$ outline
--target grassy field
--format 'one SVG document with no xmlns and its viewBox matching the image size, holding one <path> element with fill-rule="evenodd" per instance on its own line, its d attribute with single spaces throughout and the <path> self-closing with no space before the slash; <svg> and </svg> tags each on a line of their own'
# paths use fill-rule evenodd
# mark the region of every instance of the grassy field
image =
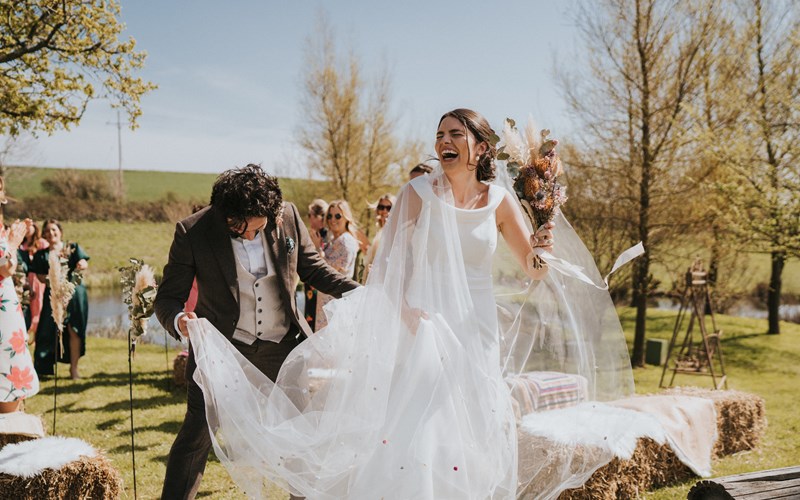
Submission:
<svg viewBox="0 0 800 500">
<path fill-rule="evenodd" d="M 719 316 L 718 321 L 724 331 L 723 347 L 726 358 L 730 388 L 758 394 L 765 398 L 769 423 L 765 438 L 758 449 L 714 461 L 714 474 L 720 476 L 796 464 L 800 447 L 800 417 L 795 409 L 799 391 L 797 381 L 800 377 L 800 325 L 784 324 L 780 336 L 763 336 L 763 323 L 756 320 Z M 59 382 L 58 434 L 83 439 L 103 450 L 122 474 L 128 496 L 132 498 L 132 473 L 130 447 L 126 349 L 124 341 L 90 337 L 88 341 L 88 354 L 82 361 L 83 380 Z M 164 348 L 144 344 L 138 348 L 134 364 L 137 484 L 140 499 L 157 498 L 160 492 L 168 451 L 177 432 L 185 409 L 184 390 L 170 387 Z M 244 498 L 219 462 L 211 456 L 201 487 L 201 497 L 232 499 Z M 48 430 L 52 427 L 53 381 L 45 381 L 40 394 L 27 403 L 27 412 L 42 415 Z M 675 317 L 674 313 L 650 310 L 650 338 L 669 338 Z M 649 367 L 634 371 L 638 393 L 657 393 L 661 368 Z M 693 482 L 648 493 L 643 498 L 658 500 L 684 498 Z M 634 310 L 620 309 L 625 332 L 633 332 Z M 685 377 L 676 383 L 710 387 L 710 379 Z M 284 499 L 288 496 L 276 488 L 269 498 Z M 167 355 L 170 360 L 176 355 L 174 350 Z"/>
<path fill-rule="evenodd" d="M 165 223 L 78 222 L 68 222 L 63 224 L 65 240 L 78 242 L 90 256 L 89 267 L 85 274 L 85 283 L 90 287 L 105 287 L 116 286 L 119 281 L 118 267 L 128 265 L 128 258 L 135 257 L 142 259 L 153 267 L 159 276 L 167 260 L 169 249 L 174 232 L 175 224 Z"/>
<path fill-rule="evenodd" d="M 205 203 L 209 199 L 211 188 L 218 174 L 153 171 L 138 171 L 124 170 L 123 176 L 127 201 L 154 201 L 162 199 L 169 194 L 183 200 L 199 200 Z M 45 194 L 40 182 L 60 169 L 52 168 L 26 167 L 10 167 L 6 176 L 7 190 L 10 196 L 21 199 Z M 314 197 L 329 199 L 334 197 L 331 183 L 317 180 L 290 178 L 281 178 L 280 183 L 285 200 L 295 202 L 303 211 Z M 116 171 L 102 170 L 86 170 L 86 174 L 106 175 L 115 178 L 117 174 Z"/>
</svg>

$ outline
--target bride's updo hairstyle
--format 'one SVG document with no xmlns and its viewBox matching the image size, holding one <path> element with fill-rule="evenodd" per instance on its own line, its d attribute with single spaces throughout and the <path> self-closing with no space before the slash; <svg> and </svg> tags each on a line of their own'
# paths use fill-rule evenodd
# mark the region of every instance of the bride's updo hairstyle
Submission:
<svg viewBox="0 0 800 500">
<path fill-rule="evenodd" d="M 496 154 L 496 148 L 490 139 L 495 133 L 485 118 L 480 114 L 472 110 L 463 108 L 459 108 L 445 113 L 441 118 L 439 124 L 447 117 L 453 117 L 465 126 L 472 134 L 475 138 L 477 143 L 485 143 L 487 147 L 486 152 L 479 156 L 476 168 L 476 174 L 478 181 L 489 182 L 495 179 L 495 166 L 494 161 Z"/>
</svg>

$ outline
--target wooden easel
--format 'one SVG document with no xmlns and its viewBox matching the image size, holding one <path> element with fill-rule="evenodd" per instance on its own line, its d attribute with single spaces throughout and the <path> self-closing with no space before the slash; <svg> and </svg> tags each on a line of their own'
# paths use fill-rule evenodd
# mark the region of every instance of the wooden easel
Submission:
<svg viewBox="0 0 800 500">
<path fill-rule="evenodd" d="M 674 352 L 672 375 L 668 386 L 673 385 L 676 374 L 704 375 L 712 378 L 715 389 L 727 388 L 727 383 L 720 340 L 722 333 L 716 326 L 707 279 L 708 273 L 703 269 L 702 261 L 698 259 L 689 269 L 686 274 L 686 285 L 670 343 L 659 386 L 664 388 L 664 380 Z M 679 349 L 675 350 L 678 334 L 681 329 L 688 310 L 691 311 L 685 336 Z M 705 310 L 711 311 L 712 333 L 708 332 L 705 323 Z M 702 338 L 694 343 L 693 332 L 696 321 Z M 718 360 L 719 372 L 715 371 L 714 358 Z"/>
</svg>

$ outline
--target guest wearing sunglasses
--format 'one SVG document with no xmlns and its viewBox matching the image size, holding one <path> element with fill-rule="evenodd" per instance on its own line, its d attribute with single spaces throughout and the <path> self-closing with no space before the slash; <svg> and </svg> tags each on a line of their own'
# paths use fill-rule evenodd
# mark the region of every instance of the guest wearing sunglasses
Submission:
<svg viewBox="0 0 800 500">
<path fill-rule="evenodd" d="M 377 253 L 382 231 L 388 219 L 391 210 L 395 202 L 395 196 L 388 193 L 382 196 L 374 206 L 375 212 L 375 221 L 378 229 L 372 242 L 366 254 L 365 265 L 365 270 L 362 283 L 366 283 L 371 266 Z"/>
<path fill-rule="evenodd" d="M 326 224 L 326 216 L 328 208 L 328 204 L 325 200 L 319 199 L 314 199 L 308 207 L 309 234 L 318 252 L 322 255 L 322 247 L 331 240 Z M 305 282 L 304 287 L 305 296 L 304 311 L 304 316 L 312 331 L 316 331 L 316 320 L 317 302 L 318 290 L 311 285 Z"/>
<path fill-rule="evenodd" d="M 322 253 L 325 260 L 329 265 L 345 276 L 352 276 L 355 270 L 356 258 L 360 246 L 355 236 L 357 228 L 348 203 L 343 200 L 334 200 L 329 205 L 326 216 L 326 221 L 331 237 L 330 241 L 323 244 Z M 317 308 L 315 318 L 315 332 L 327 326 L 327 320 L 323 308 L 333 297 L 318 291 L 317 300 Z"/>
</svg>

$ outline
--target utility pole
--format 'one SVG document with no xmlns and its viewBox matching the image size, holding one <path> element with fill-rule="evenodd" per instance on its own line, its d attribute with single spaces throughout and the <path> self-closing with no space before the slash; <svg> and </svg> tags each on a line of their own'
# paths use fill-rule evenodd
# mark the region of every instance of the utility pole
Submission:
<svg viewBox="0 0 800 500">
<path fill-rule="evenodd" d="M 118 134 L 118 174 L 116 183 L 117 195 L 120 200 L 124 197 L 124 185 L 122 165 L 122 153 L 121 132 L 123 123 L 121 120 L 119 108 L 117 111 L 117 118 L 116 122 L 107 122 L 107 124 L 116 125 Z"/>
</svg>

